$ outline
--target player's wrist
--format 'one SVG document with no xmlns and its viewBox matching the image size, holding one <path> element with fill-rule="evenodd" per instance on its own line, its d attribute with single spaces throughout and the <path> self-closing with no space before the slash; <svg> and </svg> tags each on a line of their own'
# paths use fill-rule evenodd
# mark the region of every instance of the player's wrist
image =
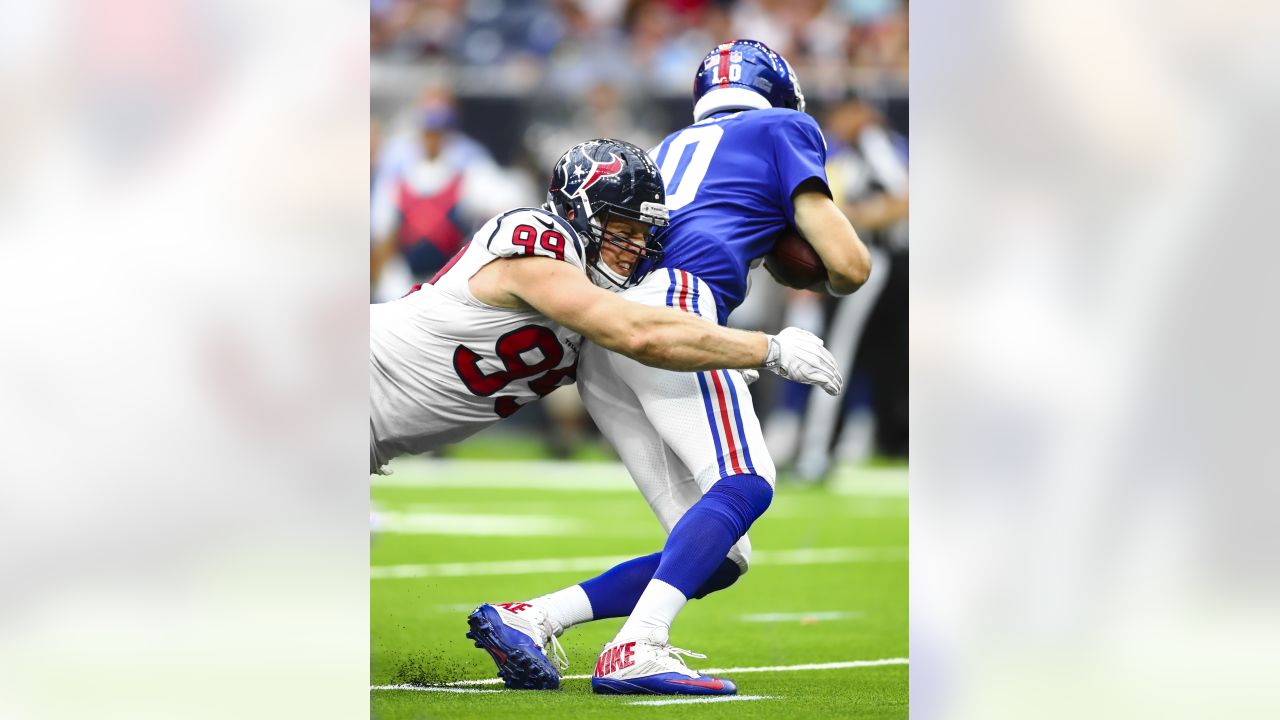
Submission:
<svg viewBox="0 0 1280 720">
<path fill-rule="evenodd" d="M 779 366 L 781 358 L 781 347 L 775 335 L 770 335 L 766 334 L 765 336 L 768 342 L 768 346 L 764 360 L 759 367 L 772 370 Z"/>
</svg>

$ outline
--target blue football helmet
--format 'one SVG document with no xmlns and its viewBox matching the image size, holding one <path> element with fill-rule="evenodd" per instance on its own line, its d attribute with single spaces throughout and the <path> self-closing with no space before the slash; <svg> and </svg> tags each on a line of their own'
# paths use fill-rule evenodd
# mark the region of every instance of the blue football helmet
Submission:
<svg viewBox="0 0 1280 720">
<path fill-rule="evenodd" d="M 693 93 L 695 123 L 713 113 L 728 110 L 787 108 L 803 112 L 805 108 L 804 97 L 794 71 L 784 58 L 759 41 L 740 39 L 717 46 L 704 57 L 695 76 Z"/>
</svg>

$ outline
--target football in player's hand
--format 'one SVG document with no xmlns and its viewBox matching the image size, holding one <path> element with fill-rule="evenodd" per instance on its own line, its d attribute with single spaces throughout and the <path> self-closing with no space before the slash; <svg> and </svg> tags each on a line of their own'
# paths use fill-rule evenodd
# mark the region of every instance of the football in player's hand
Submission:
<svg viewBox="0 0 1280 720">
<path fill-rule="evenodd" d="M 794 228 L 787 228 L 779 236 L 772 251 L 766 255 L 764 262 L 765 267 L 779 283 L 785 286 L 798 289 L 807 289 L 827 281 L 827 271 L 820 257 L 810 244 Z"/>
</svg>

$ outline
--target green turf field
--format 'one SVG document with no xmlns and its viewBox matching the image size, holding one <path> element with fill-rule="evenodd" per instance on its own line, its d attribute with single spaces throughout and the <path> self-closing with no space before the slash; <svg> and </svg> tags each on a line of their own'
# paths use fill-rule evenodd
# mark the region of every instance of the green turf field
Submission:
<svg viewBox="0 0 1280 720">
<path fill-rule="evenodd" d="M 373 718 L 675 717 L 904 718 L 908 716 L 908 527 L 905 467 L 843 468 L 825 489 L 782 485 L 769 511 L 750 531 L 755 552 L 752 570 L 730 589 L 689 604 L 674 625 L 671 643 L 709 656 L 688 663 L 696 669 L 751 668 L 723 674 L 737 682 L 740 696 L 761 696 L 765 699 L 656 706 L 635 703 L 673 698 L 594 696 L 586 679 L 566 679 L 558 692 L 507 691 L 499 684 L 450 684 L 496 676 L 492 660 L 463 636 L 467 612 L 481 602 L 523 600 L 580 581 L 621 560 L 660 549 L 665 535 L 619 465 L 611 463 L 453 460 L 401 462 L 392 476 L 374 480 L 375 532 L 371 554 L 371 705 Z M 572 663 L 566 675 L 590 675 L 599 649 L 623 622 L 616 618 L 574 627 L 560 639 Z M 789 666 L 849 663 L 837 668 L 783 669 Z"/>
</svg>

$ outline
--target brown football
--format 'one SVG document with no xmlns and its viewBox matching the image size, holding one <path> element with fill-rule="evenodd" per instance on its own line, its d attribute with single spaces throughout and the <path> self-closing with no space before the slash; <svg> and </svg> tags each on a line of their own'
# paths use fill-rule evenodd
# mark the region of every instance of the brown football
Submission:
<svg viewBox="0 0 1280 720">
<path fill-rule="evenodd" d="M 811 245 L 794 228 L 787 228 L 779 236 L 772 251 L 766 255 L 764 264 L 778 282 L 788 287 L 800 289 L 806 289 L 827 280 L 827 271 L 821 259 Z"/>
</svg>

